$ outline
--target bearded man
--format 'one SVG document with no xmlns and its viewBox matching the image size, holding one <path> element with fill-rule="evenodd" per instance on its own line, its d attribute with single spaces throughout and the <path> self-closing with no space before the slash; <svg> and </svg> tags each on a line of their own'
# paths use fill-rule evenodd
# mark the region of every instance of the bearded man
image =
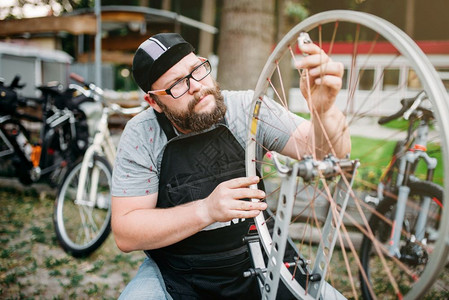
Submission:
<svg viewBox="0 0 449 300">
<path fill-rule="evenodd" d="M 268 207 L 264 201 L 254 202 L 247 199 L 264 199 L 266 193 L 261 189 L 250 189 L 249 185 L 259 184 L 260 177 L 246 177 L 245 160 L 246 125 L 253 91 L 222 91 L 211 75 L 211 66 L 208 60 L 195 55 L 193 47 L 177 33 L 162 33 L 151 37 L 140 45 L 135 54 L 133 62 L 133 77 L 145 94 L 145 99 L 151 107 L 128 121 L 120 140 L 113 174 L 112 203 L 112 228 L 117 245 L 124 252 L 144 250 L 147 255 L 137 274 L 122 293 L 121 299 L 260 299 L 260 292 L 256 277 L 245 278 L 242 273 L 252 267 L 247 245 L 243 241 L 254 218 Z M 332 118 L 335 124 L 344 124 L 343 114 L 333 105 L 336 93 L 340 90 L 343 65 L 330 60 L 317 45 L 310 44 L 301 49 L 309 54 L 301 63 L 301 68 L 317 71 L 325 63 L 327 75 L 320 79 L 326 93 L 317 105 L 327 118 Z M 289 130 L 282 130 L 274 126 L 261 126 L 258 133 L 264 136 L 267 149 L 291 156 L 297 151 L 294 140 L 287 132 L 297 132 L 296 137 L 310 139 L 310 122 L 296 116 Z M 342 156 L 348 152 L 346 141 L 336 140 L 334 145 L 338 154 Z M 292 117 L 284 110 L 279 108 L 279 120 Z M 277 106 L 272 100 L 268 105 Z M 331 131 L 340 130 L 334 126 Z"/>
</svg>

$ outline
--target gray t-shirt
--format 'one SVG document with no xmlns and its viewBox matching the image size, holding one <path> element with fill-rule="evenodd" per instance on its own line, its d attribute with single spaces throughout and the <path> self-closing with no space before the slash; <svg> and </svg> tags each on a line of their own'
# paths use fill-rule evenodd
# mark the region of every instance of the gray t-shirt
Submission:
<svg viewBox="0 0 449 300">
<path fill-rule="evenodd" d="M 159 125 L 153 109 L 150 108 L 137 115 L 128 122 L 121 136 L 117 151 L 112 180 L 112 196 L 142 196 L 157 193 L 162 157 L 167 141 L 165 134 Z M 287 132 L 291 132 L 303 120 L 287 111 L 272 100 L 264 99 L 264 103 L 272 107 L 268 108 L 264 104 L 260 113 L 264 114 L 263 109 L 267 109 L 266 115 L 271 116 L 269 122 L 260 122 L 257 135 L 263 138 L 264 148 L 278 152 L 282 150 L 289 138 Z M 222 91 L 227 109 L 225 117 L 227 126 L 240 144 L 245 148 L 248 135 L 247 125 L 250 114 L 250 106 L 253 96 L 253 91 Z M 278 120 L 288 120 L 290 117 L 295 122 L 281 122 Z M 272 124 L 283 124 L 277 127 Z M 291 116 L 286 116 L 287 112 Z"/>
</svg>

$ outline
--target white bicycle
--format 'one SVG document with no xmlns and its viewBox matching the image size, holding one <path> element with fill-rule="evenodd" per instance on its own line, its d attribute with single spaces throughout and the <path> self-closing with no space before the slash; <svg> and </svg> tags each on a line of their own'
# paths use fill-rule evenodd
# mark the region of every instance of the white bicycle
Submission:
<svg viewBox="0 0 449 300">
<path fill-rule="evenodd" d="M 75 257 L 81 257 L 89 255 L 101 245 L 110 233 L 111 205 L 111 190 L 112 168 L 116 153 L 116 148 L 112 140 L 108 125 L 109 116 L 114 113 L 126 115 L 133 115 L 142 111 L 148 106 L 143 103 L 138 107 L 124 108 L 117 104 L 107 104 L 103 98 L 103 90 L 91 83 L 85 83 L 83 78 L 72 74 L 71 78 L 79 82 L 84 86 L 70 85 L 81 93 L 103 104 L 102 114 L 97 126 L 93 141 L 86 151 L 82 159 L 78 160 L 66 174 L 59 188 L 55 204 L 53 220 L 57 237 L 63 249 Z"/>
<path fill-rule="evenodd" d="M 261 175 L 264 181 L 269 207 L 273 211 L 273 215 L 261 214 L 255 219 L 260 239 L 249 243 L 254 267 L 245 274 L 259 278 L 263 299 L 276 299 L 279 281 L 282 281 L 297 299 L 356 299 L 361 297 L 360 284 L 355 280 L 359 274 L 367 292 L 363 296 L 370 299 L 421 299 L 426 294 L 434 298 L 448 298 L 449 270 L 446 266 L 449 250 L 449 221 L 447 199 L 449 192 L 449 165 L 447 161 L 449 146 L 449 95 L 430 61 L 413 40 L 391 23 L 372 15 L 360 12 L 339 10 L 320 13 L 308 18 L 293 28 L 278 44 L 268 59 L 256 87 L 249 119 L 246 163 L 248 176 Z M 292 72 L 292 62 L 303 56 L 298 50 L 298 43 L 312 41 L 301 39 L 306 33 L 335 60 L 343 59 L 347 61 L 343 87 L 335 102 L 345 115 L 351 135 L 352 148 L 351 159 L 339 159 L 332 155 L 333 150 L 329 142 L 332 138 L 323 133 L 332 153 L 323 160 L 317 160 L 315 141 L 297 140 L 300 149 L 310 149 L 299 160 L 287 159 L 266 151 L 263 134 L 258 134 L 259 126 L 273 125 L 278 131 L 292 126 L 282 126 L 291 119 L 277 121 L 278 111 L 265 104 L 264 97 L 270 97 L 280 102 L 285 110 L 295 107 L 308 107 L 297 86 L 299 76 L 309 77 L 307 71 L 300 71 L 293 86 L 288 83 L 282 66 L 288 65 L 287 72 Z M 442 187 L 444 195 L 439 209 L 425 214 L 426 223 L 420 224 L 427 230 L 422 238 L 413 240 L 414 248 L 407 247 L 406 241 L 415 236 L 414 228 L 421 210 L 422 200 L 417 193 L 411 193 L 399 200 L 397 195 L 383 193 L 393 201 L 405 203 L 403 224 L 394 224 L 390 217 L 379 214 L 371 204 L 364 202 L 368 195 L 376 192 L 383 167 L 387 166 L 395 146 L 407 133 L 408 122 L 396 124 L 395 129 L 377 124 L 379 117 L 388 115 L 402 107 L 400 100 L 416 94 L 416 90 L 424 90 L 428 100 L 428 109 L 433 111 L 436 120 L 429 132 L 429 141 L 427 146 L 438 159 L 439 169 L 434 172 L 433 181 Z M 362 264 L 355 243 L 364 236 L 374 245 L 363 257 L 370 265 Z M 389 250 L 389 236 L 399 225 L 401 238 L 396 239 L 400 251 L 392 254 Z M 315 128 L 321 126 L 320 115 L 313 111 L 305 116 L 315 123 Z M 397 85 L 384 90 L 378 88 L 393 78 L 397 79 Z M 380 52 L 382 60 L 390 60 L 388 68 L 379 69 Z M 378 220 L 374 229 L 368 221 L 371 215 L 375 215 Z M 294 254 L 285 258 L 286 248 L 295 248 Z M 350 50 L 343 56 L 338 53 L 344 47 Z M 269 259 L 264 259 L 259 243 L 263 247 Z"/>
</svg>

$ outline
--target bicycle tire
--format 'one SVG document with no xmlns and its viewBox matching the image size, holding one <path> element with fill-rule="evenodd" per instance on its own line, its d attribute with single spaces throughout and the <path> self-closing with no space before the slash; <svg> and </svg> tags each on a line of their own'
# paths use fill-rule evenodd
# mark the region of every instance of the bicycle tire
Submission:
<svg viewBox="0 0 449 300">
<path fill-rule="evenodd" d="M 101 246 L 110 233 L 111 227 L 110 223 L 111 215 L 111 190 L 112 168 L 109 162 L 103 157 L 94 155 L 89 165 L 83 195 L 87 199 L 91 191 L 95 188 L 96 192 L 93 200 L 76 204 L 75 200 L 80 178 L 79 176 L 83 162 L 82 158 L 76 162 L 66 174 L 59 188 L 55 203 L 53 219 L 56 235 L 61 246 L 65 251 L 75 257 L 84 257 L 89 255 Z M 100 184 L 95 187 L 91 187 L 93 172 L 99 170 L 97 182 Z M 91 201 L 95 201 L 94 205 Z"/>
<path fill-rule="evenodd" d="M 323 45 L 326 38 L 330 57 L 336 60 L 341 56 L 331 53 L 339 28 L 353 29 L 353 36 L 348 29 L 340 40 L 352 42 L 352 58 L 348 59 L 351 71 L 346 78 L 347 89 L 336 102 L 346 116 L 353 143 L 355 138 L 380 132 L 379 136 L 371 139 L 381 147 L 391 146 L 388 150 L 378 155 L 377 161 L 367 161 L 366 158 L 372 156 L 373 145 L 370 150 L 352 157 L 360 161 L 360 167 L 355 178 L 354 187 L 341 186 L 336 182 L 332 184 L 323 181 L 309 182 L 296 186 L 297 193 L 304 196 L 304 205 L 300 207 L 293 206 L 303 216 L 293 216 L 292 220 L 306 221 L 314 224 L 307 223 L 303 234 L 311 235 L 313 230 L 333 225 L 320 219 L 316 222 L 313 218 L 320 213 L 321 202 L 330 205 L 336 201 L 322 189 L 335 190 L 335 186 L 341 189 L 347 189 L 359 215 L 354 217 L 345 213 L 345 224 L 356 228 L 368 226 L 367 218 L 364 211 L 371 208 L 364 203 L 361 194 L 375 190 L 379 176 L 375 172 L 379 167 L 386 165 L 396 142 L 402 138 L 385 136 L 373 119 L 386 114 L 386 110 L 392 107 L 396 111 L 401 105 L 399 100 L 410 94 L 410 90 L 398 84 L 397 89 L 390 91 L 389 99 L 379 99 L 378 82 L 383 79 L 384 71 L 379 75 L 374 74 L 370 90 L 362 90 L 360 80 L 368 70 L 368 62 L 376 66 L 376 62 L 368 61 L 377 42 L 382 42 L 395 50 L 391 63 L 392 67 L 399 62 L 413 72 L 427 95 L 434 111 L 437 124 L 434 129 L 439 137 L 437 143 L 441 146 L 442 158 L 447 157 L 448 145 L 449 125 L 444 116 L 449 112 L 448 95 L 436 71 L 426 56 L 412 39 L 394 25 L 378 17 L 365 13 L 353 11 L 336 10 L 320 13 L 310 17 L 297 25 L 280 41 L 268 59 L 260 75 L 255 90 L 249 114 L 246 154 L 247 176 L 256 176 L 260 170 L 266 186 L 274 185 L 272 189 L 266 191 L 270 208 L 277 201 L 276 196 L 279 179 L 274 178 L 270 183 L 273 164 L 265 154 L 267 148 L 259 138 L 262 126 L 269 126 L 270 119 L 262 119 L 266 116 L 277 112 L 264 107 L 264 97 L 271 97 L 283 103 L 279 109 L 290 110 L 295 90 L 289 86 L 278 88 L 275 83 L 282 80 L 281 66 L 284 59 L 290 61 L 296 59 L 297 39 L 300 32 L 308 32 L 317 45 Z M 419 298 L 427 291 L 442 268 L 441 264 L 449 252 L 449 245 L 438 240 L 424 272 L 414 284 L 411 291 L 403 297 L 407 299 Z M 282 280 L 297 298 L 311 299 L 307 285 L 292 279 L 294 271 L 290 270 L 280 262 L 276 261 L 274 265 L 279 265 Z M 343 290 L 349 285 L 348 275 L 341 276 L 343 271 L 337 269 L 325 274 L 328 284 L 339 292 L 341 289 L 344 297 L 354 297 L 358 292 L 355 287 L 351 290 Z M 266 225 L 266 220 L 261 213 L 255 220 L 264 250 L 269 254 L 273 246 L 272 237 Z M 321 267 L 314 259 L 318 250 L 303 244 L 301 239 L 295 238 L 300 247 L 307 248 L 306 261 L 310 261 L 310 266 Z M 449 234 L 449 210 L 443 204 L 442 219 L 440 224 L 441 234 Z M 371 36 L 375 41 L 367 46 L 367 54 L 359 55 L 358 50 L 362 42 L 360 36 Z M 438 163 L 443 166 L 443 174 L 440 178 L 446 197 L 449 177 L 444 175 L 449 173 L 449 164 Z M 328 254 L 323 270 L 334 266 L 332 253 Z M 354 261 L 358 260 L 356 251 L 352 250 L 350 254 Z M 336 234 L 344 239 L 348 234 L 342 230 Z M 340 178 L 350 181 L 352 177 L 341 173 Z M 321 247 L 324 237 L 315 242 Z M 346 269 L 357 264 L 346 263 Z M 325 29 L 330 29 L 330 34 L 323 33 Z M 395 141 L 391 145 L 383 140 Z M 343 278 L 346 282 L 334 283 Z M 313 156 L 314 150 L 305 154 Z M 361 227 L 357 222 L 356 218 L 360 219 Z"/>
<path fill-rule="evenodd" d="M 360 273 L 361 290 L 363 298 L 367 300 L 373 299 L 368 285 L 373 285 L 372 281 L 376 281 L 375 285 L 384 288 L 388 288 L 388 282 L 384 282 L 385 276 L 380 269 L 378 273 L 370 271 L 370 260 L 376 261 L 372 263 L 374 267 L 378 261 L 375 253 L 372 253 L 372 240 L 364 235 L 360 250 L 360 259 L 365 272 L 370 282 L 368 283 Z M 378 241 L 388 243 L 392 225 L 382 220 L 380 216 L 385 216 L 391 221 L 394 217 L 395 204 L 397 203 L 396 199 L 391 197 L 387 197 L 380 202 L 376 209 L 377 214 L 373 214 L 370 219 L 369 223 L 374 235 L 379 236 Z M 432 182 L 425 181 L 414 182 L 409 184 L 410 190 L 410 198 L 427 196 L 432 198 L 435 202 L 434 205 L 437 209 L 443 198 L 443 189 L 438 185 Z M 416 255 L 416 259 L 428 257 L 426 250 L 430 246 L 412 242 L 410 245 L 417 247 L 413 254 Z M 421 266 L 416 261 L 416 265 L 410 268 L 418 268 Z M 407 220 L 407 223 L 411 223 L 415 225 L 415 220 Z M 439 219 L 440 215 L 437 211 L 434 218 Z M 406 215 L 413 217 L 416 215 L 410 212 Z M 431 228 L 436 231 L 439 228 Z M 401 239 L 407 239 L 403 235 Z M 403 245 L 408 241 L 402 241 Z M 401 252 L 406 251 L 402 247 Z M 438 221 L 434 224 L 438 226 Z M 376 276 L 371 276 L 372 272 Z"/>
</svg>

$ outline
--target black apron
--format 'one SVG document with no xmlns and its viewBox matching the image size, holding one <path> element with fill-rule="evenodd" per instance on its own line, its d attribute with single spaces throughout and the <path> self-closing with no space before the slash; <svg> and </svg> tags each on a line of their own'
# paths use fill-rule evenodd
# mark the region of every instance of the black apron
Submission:
<svg viewBox="0 0 449 300">
<path fill-rule="evenodd" d="M 158 264 L 165 282 L 167 290 L 174 299 L 260 299 L 260 291 L 256 277 L 244 278 L 242 273 L 252 267 L 248 248 L 243 239 L 254 220 L 238 220 L 228 222 L 225 226 L 210 230 L 203 230 L 175 244 L 156 250 L 146 251 Z M 221 182 L 238 177 L 246 176 L 245 165 L 245 153 L 243 148 L 223 122 L 215 128 L 205 132 L 184 137 L 176 137 L 171 125 L 164 115 L 157 114 L 159 123 L 167 136 L 168 142 L 164 151 L 162 161 L 159 179 L 159 187 L 157 207 L 164 208 L 172 207 L 207 197 Z"/>
</svg>

